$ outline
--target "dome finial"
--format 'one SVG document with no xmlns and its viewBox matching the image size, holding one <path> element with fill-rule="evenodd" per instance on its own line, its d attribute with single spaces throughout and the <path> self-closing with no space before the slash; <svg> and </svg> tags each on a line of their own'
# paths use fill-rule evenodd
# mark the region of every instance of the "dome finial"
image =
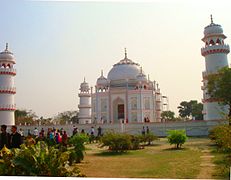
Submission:
<svg viewBox="0 0 231 180">
<path fill-rule="evenodd" d="M 5 51 L 8 51 L 8 43 L 6 43 L 6 47 Z"/>
<path fill-rule="evenodd" d="M 142 65 L 140 68 L 140 73 L 142 74 L 143 73 L 142 70 Z"/>
<path fill-rule="evenodd" d="M 84 79 L 84 84 L 86 81 L 85 80 L 85 76 Z"/>
<path fill-rule="evenodd" d="M 103 77 L 103 70 L 101 70 L 101 77 Z"/>
<path fill-rule="evenodd" d="M 127 50 L 128 49 L 124 48 L 125 52 L 125 59 L 127 59 Z"/>
<path fill-rule="evenodd" d="M 213 18 L 211 13 L 210 17 L 211 21 L 211 24 L 213 24 Z"/>
</svg>

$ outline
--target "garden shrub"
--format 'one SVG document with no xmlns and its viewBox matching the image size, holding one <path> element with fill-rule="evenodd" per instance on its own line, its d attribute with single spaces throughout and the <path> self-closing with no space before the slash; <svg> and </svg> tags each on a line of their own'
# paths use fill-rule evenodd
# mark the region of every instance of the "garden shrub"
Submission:
<svg viewBox="0 0 231 180">
<path fill-rule="evenodd" d="M 124 152 L 130 149 L 132 149 L 131 136 L 132 135 L 118 133 L 112 132 L 106 132 L 102 137 L 101 139 L 102 147 L 104 146 L 108 146 L 109 148 L 109 150 L 116 152 Z"/>
<path fill-rule="evenodd" d="M 228 178 L 230 173 L 231 161 L 231 126 L 229 125 L 219 125 L 221 126 L 217 126 L 214 128 L 209 132 L 209 136 L 212 141 L 214 141 L 217 146 L 219 151 L 217 152 L 221 151 L 223 154 L 222 158 L 219 161 L 215 161 L 216 165 L 217 163 L 218 165 L 217 171 L 220 177 L 221 176 L 223 178 Z"/>
<path fill-rule="evenodd" d="M 140 145 L 141 141 L 140 136 L 135 135 L 131 135 L 131 149 L 134 150 L 140 149 Z"/>
<path fill-rule="evenodd" d="M 41 141 L 36 144 L 37 145 L 32 145 L 27 147 L 24 143 L 20 149 L 15 149 L 9 150 L 5 148 L 1 151 L 0 171 L 0 175 L 11 175 L 18 176 L 22 175 L 27 176 L 83 176 L 77 168 L 72 169 L 68 168 L 69 152 L 62 152 L 57 149 L 53 147 L 49 147 L 45 142 Z"/>
<path fill-rule="evenodd" d="M 167 135 L 168 141 L 171 145 L 174 144 L 176 145 L 174 146 L 178 149 L 179 148 L 186 142 L 187 138 L 185 131 L 186 130 L 169 130 L 168 133 L 168 137 Z"/>
<path fill-rule="evenodd" d="M 231 126 L 227 125 L 220 125 L 222 126 L 218 126 L 212 129 L 209 134 L 210 139 L 214 141 L 217 146 L 218 146 L 219 150 L 227 152 L 231 152 Z"/>
<path fill-rule="evenodd" d="M 153 141 L 158 139 L 158 138 L 155 134 L 151 133 L 150 133 L 143 135 L 139 135 L 140 141 L 141 142 L 145 144 L 146 145 L 151 145 L 151 144 Z"/>
<path fill-rule="evenodd" d="M 74 162 L 79 163 L 83 160 L 84 156 L 84 154 L 85 148 L 84 143 L 89 141 L 89 137 L 85 134 L 76 134 L 70 138 L 68 142 L 68 143 L 73 145 L 74 147 L 70 149 L 69 148 L 70 154 L 69 161 L 70 165 Z"/>
</svg>

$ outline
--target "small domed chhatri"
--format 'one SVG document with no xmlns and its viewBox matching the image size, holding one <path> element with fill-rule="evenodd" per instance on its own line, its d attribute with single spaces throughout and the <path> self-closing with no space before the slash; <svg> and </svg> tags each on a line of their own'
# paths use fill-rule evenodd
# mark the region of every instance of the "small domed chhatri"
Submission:
<svg viewBox="0 0 231 180">
<path fill-rule="evenodd" d="M 215 24 L 213 21 L 212 14 L 211 17 L 211 24 L 205 27 L 204 30 L 204 34 L 205 36 L 212 35 L 217 34 L 215 35 L 219 34 L 223 34 L 223 30 L 221 26 L 222 25 Z"/>
<path fill-rule="evenodd" d="M 84 124 L 87 123 L 118 123 L 157 122 L 161 122 L 161 113 L 163 109 L 163 97 L 167 98 L 166 96 L 162 96 L 158 85 L 155 81 L 151 81 L 146 76 L 143 70 L 138 63 L 135 62 L 128 58 L 126 48 L 125 51 L 125 57 L 117 63 L 113 65 L 112 69 L 108 72 L 107 78 L 103 76 L 103 71 L 101 71 L 101 76 L 97 79 L 94 93 L 92 90 L 88 102 L 91 102 L 91 105 L 86 103 L 83 105 L 82 97 L 83 97 L 83 92 L 79 93 L 80 99 L 80 104 L 79 106 L 81 117 L 90 117 L 87 119 L 81 119 L 80 123 Z M 90 111 L 85 109 L 91 107 Z M 86 98 L 86 93 L 84 95 Z"/>
</svg>

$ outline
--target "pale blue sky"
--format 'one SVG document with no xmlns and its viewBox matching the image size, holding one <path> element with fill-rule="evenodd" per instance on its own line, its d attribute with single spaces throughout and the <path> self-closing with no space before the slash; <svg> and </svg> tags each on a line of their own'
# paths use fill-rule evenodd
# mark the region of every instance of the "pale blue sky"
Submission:
<svg viewBox="0 0 231 180">
<path fill-rule="evenodd" d="M 16 102 L 18 109 L 31 109 L 39 116 L 50 117 L 60 112 L 68 110 L 77 110 L 79 86 L 85 76 L 90 85 L 93 87 L 102 70 L 106 76 L 112 66 L 124 57 L 124 47 L 127 48 L 129 58 L 141 64 L 146 74 L 150 74 L 150 79 L 158 81 L 163 94 L 169 97 L 170 105 L 170 110 L 177 111 L 177 107 L 181 101 L 195 99 L 201 101 L 202 96 L 201 85 L 202 78 L 201 73 L 204 69 L 204 59 L 199 52 L 203 44 L 202 40 L 204 27 L 210 23 L 210 14 L 213 14 L 214 22 L 221 25 L 227 38 L 226 43 L 231 44 L 231 26 L 230 15 L 231 3 L 227 1 L 168 1 L 134 2 L 130 1 L 124 2 L 69 2 L 1 0 L 0 16 L 1 20 L 0 33 L 0 49 L 4 50 L 7 41 L 10 49 L 15 55 L 17 63 L 15 67 L 17 68 L 16 85 L 17 89 Z"/>
</svg>

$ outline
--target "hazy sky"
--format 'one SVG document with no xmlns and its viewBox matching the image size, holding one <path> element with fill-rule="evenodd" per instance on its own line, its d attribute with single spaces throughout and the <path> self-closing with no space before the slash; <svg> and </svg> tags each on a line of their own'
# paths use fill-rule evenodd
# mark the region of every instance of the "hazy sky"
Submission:
<svg viewBox="0 0 231 180">
<path fill-rule="evenodd" d="M 39 116 L 50 117 L 67 110 L 77 110 L 79 86 L 85 76 L 90 85 L 94 86 L 101 70 L 104 70 L 105 77 L 114 64 L 124 58 L 124 48 L 127 47 L 128 58 L 141 64 L 145 73 L 150 75 L 150 79 L 158 81 L 163 95 L 169 96 L 170 110 L 177 112 L 177 107 L 181 101 L 194 99 L 200 101 L 202 97 L 201 83 L 202 77 L 201 73 L 205 69 L 204 60 L 199 49 L 204 45 L 202 41 L 204 27 L 210 24 L 210 14 L 213 14 L 214 22 L 221 25 L 227 38 L 226 43 L 231 45 L 231 3 L 226 1 L 147 1 L 87 2 L 64 1 L 60 2 L 54 1 L 40 1 L 0 0 L 0 50 L 4 50 L 6 41 L 9 43 L 9 47 L 16 57 L 16 63 L 17 75 L 15 79 L 17 89 L 16 100 L 17 108 L 32 110 Z"/>
</svg>

